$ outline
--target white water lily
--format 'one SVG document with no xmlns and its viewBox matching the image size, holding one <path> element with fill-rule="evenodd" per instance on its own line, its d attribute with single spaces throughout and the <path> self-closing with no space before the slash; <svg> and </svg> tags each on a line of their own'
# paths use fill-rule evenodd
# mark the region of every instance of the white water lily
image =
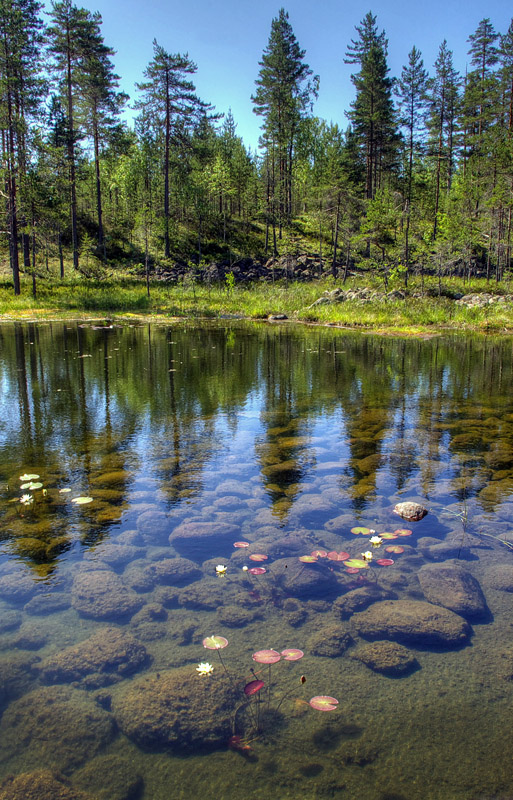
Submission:
<svg viewBox="0 0 513 800">
<path fill-rule="evenodd" d="M 225 575 L 227 570 L 227 568 L 225 565 L 219 564 L 218 564 L 215 569 L 217 575 Z"/>
<path fill-rule="evenodd" d="M 362 559 L 365 561 L 370 561 L 373 559 L 373 555 L 371 551 L 366 551 L 365 553 L 361 553 Z"/>
<path fill-rule="evenodd" d="M 27 505 L 31 504 L 33 501 L 33 496 L 29 494 L 25 494 L 20 497 L 20 503 Z"/>
<path fill-rule="evenodd" d="M 382 543 L 383 539 L 379 536 L 375 535 L 377 536 L 372 536 L 369 541 L 370 541 L 370 544 L 374 546 L 378 546 Z"/>
<path fill-rule="evenodd" d="M 201 662 L 196 669 L 196 670 L 199 674 L 203 676 L 210 675 L 213 673 L 214 669 L 213 665 L 207 662 Z"/>
<path fill-rule="evenodd" d="M 249 569 L 247 565 L 244 565 L 242 568 L 243 571 L 248 571 L 248 569 Z"/>
</svg>

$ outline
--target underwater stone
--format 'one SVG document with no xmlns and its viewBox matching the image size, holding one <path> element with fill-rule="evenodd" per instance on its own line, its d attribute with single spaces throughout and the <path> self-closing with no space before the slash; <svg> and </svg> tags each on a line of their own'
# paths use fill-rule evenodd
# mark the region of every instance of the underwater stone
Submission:
<svg viewBox="0 0 513 800">
<path fill-rule="evenodd" d="M 122 731 L 140 746 L 163 750 L 169 749 L 179 751 L 196 750 L 201 747 L 212 749 L 226 746 L 232 732 L 231 721 L 237 702 L 240 698 L 219 664 L 214 663 L 215 679 L 198 676 L 194 665 L 156 674 L 147 675 L 130 682 L 125 690 L 114 696 L 112 706 L 115 717 Z"/>
<path fill-rule="evenodd" d="M 448 609 L 469 619 L 482 617 L 489 613 L 483 593 L 478 582 L 468 571 L 457 565 L 425 565 L 418 571 L 418 576 L 422 590 L 426 599 L 430 602 Z"/>
<path fill-rule="evenodd" d="M 35 668 L 46 683 L 63 683 L 81 680 L 87 688 L 97 688 L 117 682 L 136 671 L 147 661 L 146 648 L 131 635 L 113 627 L 104 627 L 91 637 L 48 658 Z"/>
<path fill-rule="evenodd" d="M 375 639 L 390 639 L 402 642 L 447 647 L 456 647 L 466 643 L 471 633 L 471 628 L 462 617 L 449 610 L 426 602 L 408 599 L 396 601 L 382 601 L 355 615 L 352 619 L 355 630 L 364 638 Z"/>
<path fill-rule="evenodd" d="M 156 510 L 146 510 L 137 517 L 137 529 L 142 536 L 145 542 L 149 543 L 153 543 L 157 540 L 169 534 L 172 524 L 168 516 L 163 512 Z"/>
<path fill-rule="evenodd" d="M 351 617 L 354 613 L 363 610 L 373 603 L 391 596 L 376 585 L 369 584 L 368 586 L 364 586 L 351 590 L 344 595 L 338 598 L 333 604 L 333 609 L 344 619 Z"/>
<path fill-rule="evenodd" d="M 140 796 L 143 785 L 143 780 L 135 767 L 128 759 L 113 755 L 100 755 L 90 761 L 83 767 L 73 774 L 73 781 L 77 786 L 93 793 L 95 800 L 134 800 Z"/>
<path fill-rule="evenodd" d="M 85 693 L 66 687 L 43 687 L 24 695 L 10 704 L 4 712 L 0 724 L 0 761 L 22 757 L 24 765 L 29 769 L 38 767 L 43 763 L 51 768 L 66 772 L 75 768 L 104 748 L 113 737 L 115 730 L 112 717 L 100 708 Z"/>
<path fill-rule="evenodd" d="M 255 610 L 253 612 L 239 606 L 233 605 L 228 605 L 219 609 L 218 618 L 220 623 L 229 627 L 232 628 L 244 627 L 260 616 Z"/>
<path fill-rule="evenodd" d="M 12 640 L 12 645 L 17 648 L 29 650 L 37 650 L 44 646 L 48 637 L 46 633 L 42 631 L 38 624 L 34 623 L 24 623 Z"/>
<path fill-rule="evenodd" d="M 71 595 L 66 593 L 53 593 L 49 594 L 38 595 L 31 599 L 24 607 L 24 611 L 30 615 L 40 615 L 45 616 L 62 611 L 70 607 L 71 603 Z"/>
<path fill-rule="evenodd" d="M 278 584 L 290 596 L 305 598 L 325 596 L 338 591 L 338 584 L 334 573 L 330 571 L 326 565 L 322 563 L 303 564 L 295 557 L 289 559 L 285 558 L 275 561 L 272 565 L 272 580 Z"/>
<path fill-rule="evenodd" d="M 513 592 L 513 565 L 505 564 L 491 566 L 486 572 L 486 584 L 492 588 L 500 591 Z"/>
<path fill-rule="evenodd" d="M 112 544 L 102 544 L 94 549 L 88 551 L 84 556 L 85 560 L 101 561 L 115 568 L 124 566 L 129 563 L 143 556 L 145 551 L 141 548 L 129 545 L 119 544 Z"/>
<path fill-rule="evenodd" d="M 179 552 L 185 550 L 187 554 L 192 550 L 211 551 L 214 545 L 216 550 L 225 546 L 232 545 L 233 541 L 240 537 L 240 528 L 235 525 L 231 525 L 227 523 L 215 522 L 193 521 L 195 522 L 184 522 L 176 527 L 169 537 L 169 541 Z"/>
<path fill-rule="evenodd" d="M 18 572 L 13 573 L 0 576 L 0 597 L 9 602 L 16 603 L 26 601 L 35 593 L 37 587 L 33 578 L 29 574 Z"/>
<path fill-rule="evenodd" d="M 412 671 L 419 666 L 418 662 L 413 653 L 403 646 L 397 643 L 388 641 L 378 641 L 372 643 L 366 644 L 359 647 L 351 653 L 351 657 L 362 662 L 368 667 L 374 671 L 393 677 L 402 676 Z"/>
<path fill-rule="evenodd" d="M 7 777 L 0 786 L 0 800 L 92 800 L 91 795 L 71 786 L 63 776 L 54 776 L 50 770 L 37 770 L 33 772 Z"/>
<path fill-rule="evenodd" d="M 72 604 L 76 611 L 86 616 L 98 619 L 116 619 L 131 616 L 142 607 L 143 601 L 133 592 L 125 587 L 119 577 L 108 571 L 87 571 L 76 575 L 72 588 Z"/>
<path fill-rule="evenodd" d="M 22 615 L 18 611 L 12 610 L 2 610 L 0 614 L 0 634 L 13 630 L 18 627 L 21 623 L 22 619 Z"/>
<path fill-rule="evenodd" d="M 394 509 L 394 513 L 398 514 L 401 517 L 410 521 L 419 521 L 429 512 L 426 508 L 418 503 L 414 502 L 403 502 L 395 505 Z"/>
<path fill-rule="evenodd" d="M 167 585 L 178 586 L 190 583 L 200 578 L 202 574 L 195 563 L 186 558 L 178 557 L 173 558 L 166 558 L 152 563 L 147 566 L 144 571 L 144 575 L 155 583 Z"/>
<path fill-rule="evenodd" d="M 322 627 L 308 639 L 307 644 L 308 651 L 317 656 L 333 658 L 341 656 L 354 642 L 352 637 L 346 629 L 339 625 L 327 625 Z"/>
</svg>

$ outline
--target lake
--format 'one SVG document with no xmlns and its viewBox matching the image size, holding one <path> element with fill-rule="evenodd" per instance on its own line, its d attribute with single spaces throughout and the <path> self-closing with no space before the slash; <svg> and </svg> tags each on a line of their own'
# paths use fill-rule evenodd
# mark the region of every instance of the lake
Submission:
<svg viewBox="0 0 513 800">
<path fill-rule="evenodd" d="M 513 339 L 452 336 L 405 339 L 327 328 L 225 321 L 213 323 L 123 324 L 96 321 L 1 324 L 0 339 L 0 798 L 139 800 L 362 797 L 366 800 L 507 800 L 513 796 L 511 716 L 513 690 Z M 428 512 L 416 521 L 396 513 L 396 505 L 416 502 Z"/>
</svg>

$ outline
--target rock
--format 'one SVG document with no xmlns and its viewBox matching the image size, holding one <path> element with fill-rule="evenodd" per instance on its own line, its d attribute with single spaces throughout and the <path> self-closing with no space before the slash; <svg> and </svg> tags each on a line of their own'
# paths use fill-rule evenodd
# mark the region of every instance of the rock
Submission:
<svg viewBox="0 0 513 800">
<path fill-rule="evenodd" d="M 351 590 L 344 595 L 338 598 L 333 604 L 333 609 L 344 619 L 351 617 L 354 613 L 363 610 L 373 603 L 385 598 L 388 595 L 376 585 L 369 584 L 368 586 L 364 586 Z"/>
<path fill-rule="evenodd" d="M 170 544 L 179 552 L 189 556 L 193 554 L 198 555 L 205 554 L 212 555 L 215 551 L 231 545 L 240 537 L 240 530 L 238 526 L 226 523 L 214 522 L 196 521 L 192 522 L 184 522 L 177 526 L 169 537 Z"/>
<path fill-rule="evenodd" d="M 0 576 L 0 597 L 9 602 L 15 604 L 28 601 L 35 593 L 37 586 L 33 577 L 24 572 L 15 572 Z"/>
<path fill-rule="evenodd" d="M 286 314 L 282 313 L 278 313 L 276 314 L 272 314 L 267 317 L 268 321 L 283 321 L 288 320 L 288 316 Z"/>
<path fill-rule="evenodd" d="M 287 595 L 295 597 L 306 598 L 317 596 L 326 596 L 339 591 L 337 579 L 334 572 L 329 571 L 326 564 L 320 563 L 304 564 L 294 557 L 290 559 L 280 559 L 272 563 L 272 574 L 275 582 Z"/>
<path fill-rule="evenodd" d="M 353 642 L 353 639 L 346 629 L 339 625 L 327 625 L 322 627 L 308 639 L 307 643 L 308 651 L 314 655 L 319 656 L 334 658 L 342 655 Z"/>
<path fill-rule="evenodd" d="M 360 661 L 373 670 L 391 677 L 395 677 L 402 676 L 411 672 L 419 666 L 418 662 L 414 655 L 406 648 L 398 643 L 387 641 L 379 641 L 363 645 L 352 652 L 351 657 Z"/>
<path fill-rule="evenodd" d="M 32 650 L 38 650 L 46 644 L 48 636 L 40 627 L 40 626 L 34 623 L 24 623 L 14 637 L 12 641 L 13 646 L 21 649 Z"/>
<path fill-rule="evenodd" d="M 100 545 L 93 550 L 88 551 L 83 558 L 86 560 L 101 561 L 114 568 L 118 568 L 123 567 L 134 560 L 143 556 L 145 552 L 143 548 L 124 544 L 109 544 Z"/>
<path fill-rule="evenodd" d="M 150 544 L 155 544 L 162 540 L 169 535 L 172 524 L 168 516 L 163 512 L 156 510 L 148 510 L 141 513 L 137 518 L 137 529 L 144 542 Z"/>
<path fill-rule="evenodd" d="M 36 668 L 43 680 L 48 683 L 61 683 L 79 681 L 87 688 L 96 688 L 117 682 L 136 671 L 147 661 L 146 648 L 131 635 L 113 627 L 104 627 L 91 637 L 46 659 Z"/>
<path fill-rule="evenodd" d="M 55 776 L 48 770 L 38 770 L 33 772 L 7 777 L 0 786 L 0 800 L 93 800 L 91 796 L 71 786 L 63 776 Z"/>
<path fill-rule="evenodd" d="M 20 626 L 22 620 L 22 616 L 20 612 L 13 610 L 9 610 L 7 611 L 2 609 L 0 616 L 0 634 L 11 631 Z"/>
<path fill-rule="evenodd" d="M 429 511 L 423 506 L 414 502 L 403 502 L 395 505 L 393 511 L 401 517 L 410 521 L 420 521 Z"/>
<path fill-rule="evenodd" d="M 72 604 L 76 611 L 86 616 L 98 619 L 118 620 L 131 616 L 142 607 L 143 601 L 132 591 L 125 587 L 119 577 L 109 571 L 93 570 L 94 571 L 79 572 L 75 577 L 72 588 Z"/>
<path fill-rule="evenodd" d="M 468 619 L 482 618 L 489 613 L 483 593 L 477 580 L 465 569 L 456 565 L 425 565 L 418 572 L 419 581 L 426 600 L 430 602 L 448 609 Z"/>
<path fill-rule="evenodd" d="M 220 623 L 228 627 L 233 628 L 244 627 L 254 621 L 259 615 L 257 611 L 251 611 L 238 605 L 226 605 L 228 606 L 221 607 L 218 612 L 218 618 Z"/>
<path fill-rule="evenodd" d="M 28 615 L 45 616 L 62 611 L 69 608 L 71 604 L 71 595 L 66 593 L 53 593 L 37 595 L 24 606 L 24 610 Z"/>
<path fill-rule="evenodd" d="M 464 545 L 461 540 L 458 542 L 453 540 L 441 542 L 430 546 L 421 548 L 421 553 L 426 558 L 438 562 L 445 561 L 451 559 L 469 560 L 472 559 L 472 554 L 469 548 Z"/>
<path fill-rule="evenodd" d="M 33 674 L 32 670 L 34 663 L 38 661 L 38 657 L 34 655 L 14 653 L 9 652 L 9 658 L 0 660 L 0 705 L 11 701 L 15 698 L 32 688 L 33 684 Z"/>
<path fill-rule="evenodd" d="M 486 584 L 492 588 L 500 591 L 513 592 L 513 565 L 505 564 L 491 566 L 486 572 Z"/>
<path fill-rule="evenodd" d="M 50 768 L 66 772 L 77 767 L 103 749 L 113 737 L 115 731 L 112 717 L 96 705 L 85 693 L 66 687 L 43 687 L 24 695 L 10 704 L 4 712 L 0 724 L 0 760 L 6 760 L 14 757 L 23 759 L 24 766 L 30 769 L 45 764 Z"/>
<path fill-rule="evenodd" d="M 92 792 L 96 800 L 135 800 L 140 796 L 143 786 L 143 781 L 134 764 L 126 758 L 115 755 L 99 755 L 73 774 L 74 784 L 86 791 Z"/>
<path fill-rule="evenodd" d="M 193 665 L 145 676 L 130 682 L 127 689 L 113 698 L 113 712 L 121 730 L 139 746 L 162 750 L 186 751 L 192 750 L 197 754 L 199 748 L 214 748 L 225 747 L 232 732 L 231 721 L 240 697 L 219 665 L 214 663 L 215 676 L 199 676 Z"/>
<path fill-rule="evenodd" d="M 298 600 L 291 598 L 287 598 L 283 604 L 283 617 L 288 624 L 294 628 L 299 627 L 304 623 L 308 616 L 307 612 Z"/>
<path fill-rule="evenodd" d="M 389 639 L 407 643 L 416 643 L 429 646 L 456 647 L 466 643 L 471 633 L 471 628 L 463 618 L 453 612 L 425 601 L 405 600 L 378 602 L 352 618 L 355 629 L 365 638 L 374 639 Z"/>
<path fill-rule="evenodd" d="M 202 574 L 195 563 L 185 558 L 177 557 L 175 558 L 166 558 L 152 563 L 147 566 L 144 571 L 144 575 L 155 583 L 177 586 L 188 584 L 200 578 Z"/>
</svg>

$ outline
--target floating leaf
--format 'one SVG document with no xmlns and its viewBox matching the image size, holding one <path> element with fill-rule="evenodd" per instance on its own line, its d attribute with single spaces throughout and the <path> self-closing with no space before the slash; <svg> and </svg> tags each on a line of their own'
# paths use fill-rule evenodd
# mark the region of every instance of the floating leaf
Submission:
<svg viewBox="0 0 513 800">
<path fill-rule="evenodd" d="M 266 569 L 262 567 L 253 567 L 248 570 L 249 573 L 253 575 L 261 575 L 265 573 L 266 573 Z"/>
<path fill-rule="evenodd" d="M 71 492 L 71 488 L 70 488 L 64 487 L 66 488 L 61 488 L 59 491 L 59 493 L 67 493 Z"/>
<path fill-rule="evenodd" d="M 335 710 L 338 704 L 338 700 L 332 697 L 328 696 L 315 696 L 309 701 L 309 705 L 313 708 L 317 710 L 324 711 L 328 711 Z"/>
<path fill-rule="evenodd" d="M 369 564 L 363 559 L 352 558 L 343 562 L 346 567 L 361 569 L 369 568 Z"/>
<path fill-rule="evenodd" d="M 408 536 L 412 535 L 413 531 L 408 529 L 397 529 L 395 532 L 397 535 L 402 537 L 404 536 Z"/>
<path fill-rule="evenodd" d="M 40 476 L 37 474 L 29 474 L 27 473 L 19 477 L 20 482 L 21 481 L 31 481 L 39 479 Z"/>
<path fill-rule="evenodd" d="M 43 487 L 43 483 L 39 482 L 32 482 L 28 484 L 27 488 L 34 490 L 39 489 Z M 24 485 L 20 488 L 24 488 L 25 484 Z"/>
<path fill-rule="evenodd" d="M 270 649 L 265 650 L 261 650 L 256 652 L 252 655 L 253 660 L 259 663 L 267 664 L 271 664 L 276 663 L 281 659 L 281 655 L 276 650 Z"/>
<path fill-rule="evenodd" d="M 244 687 L 244 693 L 248 696 L 255 694 L 261 690 L 265 686 L 264 681 L 256 679 L 250 682 Z"/>
<path fill-rule="evenodd" d="M 379 534 L 380 538 L 386 540 L 392 540 L 398 538 L 398 536 L 397 532 L 385 532 Z"/>
<path fill-rule="evenodd" d="M 400 545 L 390 545 L 385 548 L 385 552 L 397 554 L 400 554 L 404 552 L 404 547 Z"/>
<path fill-rule="evenodd" d="M 22 490 L 26 490 L 26 489 L 30 488 L 31 484 L 31 482 L 27 482 L 20 485 L 20 489 Z"/>
<path fill-rule="evenodd" d="M 389 566 L 394 564 L 394 559 L 381 558 L 376 560 L 376 563 L 381 566 Z"/>
<path fill-rule="evenodd" d="M 250 543 L 248 542 L 242 541 L 238 541 L 233 544 L 234 547 L 239 548 L 244 548 L 249 547 Z"/>
<path fill-rule="evenodd" d="M 82 496 L 80 497 L 74 498 L 70 501 L 76 505 L 84 505 L 93 502 L 93 498 L 91 497 L 86 496 Z"/>
<path fill-rule="evenodd" d="M 264 561 L 268 559 L 268 556 L 260 553 L 250 554 L 249 559 L 251 560 L 259 562 Z"/>
<path fill-rule="evenodd" d="M 370 535 L 372 531 L 369 528 L 365 527 L 355 527 L 351 529 L 351 533 L 355 535 Z"/>
<path fill-rule="evenodd" d="M 328 556 L 328 552 L 325 550 L 321 549 L 317 549 L 311 552 L 311 556 L 319 558 L 325 558 Z"/>
<path fill-rule="evenodd" d="M 290 649 L 285 649 L 281 651 L 281 655 L 283 656 L 284 660 L 291 661 L 295 661 L 300 659 L 304 656 L 304 652 L 299 649 L 289 648 Z"/>
<path fill-rule="evenodd" d="M 344 571 L 349 574 L 355 574 L 359 572 L 359 569 L 354 567 L 349 567 Z"/>
<path fill-rule="evenodd" d="M 300 561 L 306 563 L 315 563 L 318 561 L 317 557 L 316 557 L 312 555 L 305 555 L 300 557 L 299 558 Z"/>
<path fill-rule="evenodd" d="M 228 645 L 228 641 L 225 637 L 214 635 L 204 639 L 202 643 L 205 648 L 208 649 L 215 650 L 222 649 Z"/>
<path fill-rule="evenodd" d="M 332 551 L 327 554 L 328 559 L 335 561 L 344 561 L 349 558 L 350 558 L 350 554 L 344 551 L 342 551 L 338 553 L 336 551 Z"/>
</svg>

